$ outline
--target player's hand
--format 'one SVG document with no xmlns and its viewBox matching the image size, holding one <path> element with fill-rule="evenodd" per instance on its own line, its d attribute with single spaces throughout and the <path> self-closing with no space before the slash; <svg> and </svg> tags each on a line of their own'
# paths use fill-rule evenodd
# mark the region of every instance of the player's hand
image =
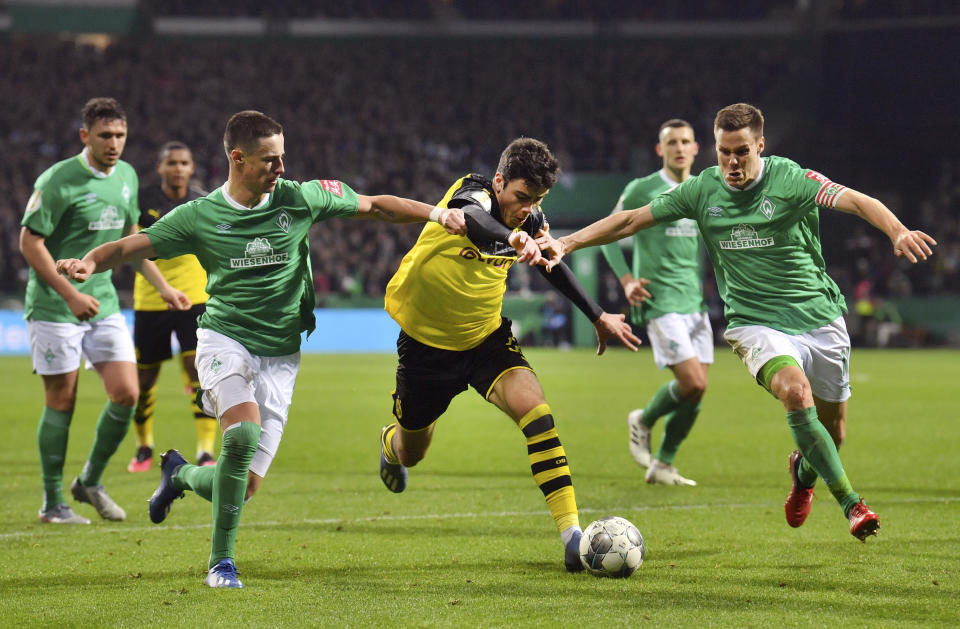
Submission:
<svg viewBox="0 0 960 629">
<path fill-rule="evenodd" d="M 99 303 L 97 299 L 89 295 L 77 291 L 74 295 L 66 299 L 68 305 L 72 313 L 81 321 L 85 321 L 97 315 L 99 311 Z"/>
<path fill-rule="evenodd" d="M 56 261 L 56 271 L 63 274 L 69 278 L 81 282 L 87 280 L 93 272 L 94 268 L 93 263 L 78 259 L 64 259 Z"/>
<path fill-rule="evenodd" d="M 566 248 L 565 244 L 562 239 L 556 239 L 551 236 L 548 229 L 539 230 L 536 242 L 537 246 L 544 252 L 549 254 L 545 267 L 548 272 L 552 270 L 563 258 Z"/>
<path fill-rule="evenodd" d="M 628 303 L 632 306 L 639 306 L 648 298 L 653 297 L 644 287 L 650 283 L 650 280 L 643 278 L 636 278 L 623 282 L 624 293 Z"/>
<path fill-rule="evenodd" d="M 922 231 L 915 230 L 901 232 L 893 241 L 894 253 L 897 257 L 906 257 L 911 263 L 918 263 L 918 257 L 925 261 L 933 252 L 930 245 L 937 245 L 936 241 L 931 237 Z"/>
<path fill-rule="evenodd" d="M 511 233 L 508 239 L 508 243 L 517 251 L 517 261 L 520 263 L 527 262 L 530 266 L 545 265 L 546 261 L 542 257 L 541 252 L 535 241 L 530 235 L 523 231 L 516 231 Z"/>
<path fill-rule="evenodd" d="M 463 211 L 459 208 L 445 208 L 441 213 L 438 223 L 445 228 L 447 232 L 453 235 L 467 235 L 467 228 Z"/>
<path fill-rule="evenodd" d="M 598 340 L 598 346 L 597 355 L 602 355 L 606 348 L 607 340 L 612 337 L 617 339 L 626 347 L 632 351 L 636 352 L 641 343 L 641 339 L 635 336 L 632 331 L 630 324 L 625 321 L 625 315 L 621 314 L 612 314 L 604 312 L 594 323 L 595 328 Z"/>
<path fill-rule="evenodd" d="M 187 310 L 192 306 L 192 302 L 186 294 L 179 290 L 171 286 L 167 289 L 166 289 L 160 293 L 161 296 L 167 304 L 168 309 L 182 311 Z"/>
</svg>

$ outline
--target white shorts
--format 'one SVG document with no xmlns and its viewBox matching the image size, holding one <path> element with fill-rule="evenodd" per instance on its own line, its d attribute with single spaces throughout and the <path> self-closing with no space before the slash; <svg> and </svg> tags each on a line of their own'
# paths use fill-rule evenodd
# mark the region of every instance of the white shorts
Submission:
<svg viewBox="0 0 960 629">
<path fill-rule="evenodd" d="M 258 404 L 261 424 L 261 433 L 257 450 L 250 465 L 250 471 L 264 478 L 277 452 L 287 420 L 300 362 L 300 352 L 275 358 L 253 355 L 241 344 L 235 340 L 212 330 L 202 328 L 197 330 L 196 364 L 203 393 L 202 404 L 205 412 L 220 418 L 224 412 L 241 403 L 252 402 Z"/>
<path fill-rule="evenodd" d="M 34 370 L 41 375 L 55 375 L 73 372 L 79 369 L 83 358 L 93 364 L 108 362 L 137 362 L 131 334 L 122 315 L 116 313 L 99 320 L 74 323 L 28 320 L 27 325 Z"/>
<path fill-rule="evenodd" d="M 839 317 L 829 325 L 798 335 L 791 335 L 763 326 L 747 326 L 728 329 L 724 336 L 755 378 L 765 363 L 778 356 L 791 356 L 797 361 L 810 383 L 813 395 L 827 402 L 843 402 L 851 397 L 849 371 L 850 351 L 851 345 L 843 317 Z"/>
<path fill-rule="evenodd" d="M 652 348 L 656 365 L 660 369 L 678 364 L 695 357 L 703 364 L 712 364 L 714 360 L 713 333 L 707 312 L 686 314 L 669 313 L 647 321 L 646 329 Z"/>
</svg>

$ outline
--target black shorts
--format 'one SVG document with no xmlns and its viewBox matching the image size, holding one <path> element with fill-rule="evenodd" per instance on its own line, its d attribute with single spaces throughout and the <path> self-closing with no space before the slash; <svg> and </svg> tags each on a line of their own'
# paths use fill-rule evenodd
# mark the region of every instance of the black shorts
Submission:
<svg viewBox="0 0 960 629">
<path fill-rule="evenodd" d="M 444 350 L 420 343 L 401 330 L 397 343 L 399 363 L 396 376 L 393 413 L 399 424 L 407 430 L 420 430 L 428 427 L 443 414 L 454 397 L 471 386 L 486 399 L 498 379 L 507 371 L 517 368 L 531 369 L 511 331 L 511 321 L 504 317 L 501 326 L 476 347 L 465 351 Z"/>
<path fill-rule="evenodd" d="M 134 340 L 138 364 L 146 365 L 159 363 L 172 358 L 171 333 L 176 333 L 182 352 L 196 351 L 198 319 L 205 311 L 205 304 L 196 304 L 186 311 L 135 311 L 134 328 Z"/>
</svg>

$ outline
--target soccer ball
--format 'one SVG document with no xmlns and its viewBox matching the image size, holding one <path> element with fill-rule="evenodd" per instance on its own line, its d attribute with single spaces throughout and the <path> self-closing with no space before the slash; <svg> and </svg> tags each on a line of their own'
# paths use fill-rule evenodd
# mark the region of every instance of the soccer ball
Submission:
<svg viewBox="0 0 960 629">
<path fill-rule="evenodd" d="M 637 527 L 623 517 L 609 516 L 592 522 L 584 531 L 580 541 L 579 550 L 581 560 L 586 569 L 595 576 L 603 576 L 617 578 L 626 578 L 633 574 L 643 562 L 645 551 L 644 541 Z"/>
</svg>

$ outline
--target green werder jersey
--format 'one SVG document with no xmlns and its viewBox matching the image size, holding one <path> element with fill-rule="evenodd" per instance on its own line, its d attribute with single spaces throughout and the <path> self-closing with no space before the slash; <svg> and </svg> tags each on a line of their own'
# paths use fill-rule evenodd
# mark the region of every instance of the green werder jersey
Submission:
<svg viewBox="0 0 960 629">
<path fill-rule="evenodd" d="M 97 246 L 121 238 L 127 229 L 136 224 L 139 213 L 137 195 L 139 184 L 135 170 L 127 163 L 119 160 L 108 176 L 89 165 L 85 152 L 49 167 L 37 180 L 21 224 L 45 238 L 45 245 L 53 259 L 80 258 Z M 36 320 L 54 322 L 78 322 L 64 299 L 48 284 L 38 277 L 31 266 L 25 297 L 25 317 Z M 75 284 L 76 289 L 99 300 L 99 313 L 90 320 L 98 320 L 119 312 L 119 303 L 109 271 L 90 277 L 87 281 Z"/>
<path fill-rule="evenodd" d="M 650 279 L 647 289 L 652 295 L 639 307 L 631 308 L 634 323 L 642 323 L 668 313 L 688 314 L 707 310 L 701 287 L 700 238 L 695 221 L 686 217 L 672 222 L 659 223 L 654 227 L 637 232 L 633 237 L 632 268 L 631 274 L 635 278 Z M 615 211 L 644 207 L 660 194 L 678 186 L 667 175 L 663 169 L 645 177 L 634 180 L 627 185 L 617 203 Z M 628 272 L 625 259 L 619 243 L 610 243 L 601 247 L 606 259 L 619 278 Z"/>
<path fill-rule="evenodd" d="M 846 312 L 845 301 L 836 283 L 826 274 L 819 236 L 819 206 L 833 207 L 846 188 L 786 158 L 772 156 L 762 159 L 762 170 L 757 180 L 744 190 L 734 189 L 725 182 L 718 165 L 710 168 L 650 202 L 653 216 L 658 222 L 670 222 L 682 217 L 696 220 L 711 257 L 729 326 L 762 325 L 790 334 L 801 334 L 828 324 Z"/>
<path fill-rule="evenodd" d="M 206 196 L 179 206 L 144 231 L 160 258 L 170 258 L 189 253 L 195 254 L 208 274 L 206 289 L 209 299 L 199 322 L 200 327 L 216 331 L 242 343 L 253 355 L 278 356 L 296 353 L 300 346 L 300 332 L 315 329 L 315 297 L 309 251 L 308 233 L 312 224 L 330 218 L 356 215 L 359 201 L 357 194 L 345 184 L 331 180 L 316 180 L 303 183 L 279 179 L 273 192 L 254 208 L 246 208 L 228 197 L 225 185 Z"/>
</svg>

